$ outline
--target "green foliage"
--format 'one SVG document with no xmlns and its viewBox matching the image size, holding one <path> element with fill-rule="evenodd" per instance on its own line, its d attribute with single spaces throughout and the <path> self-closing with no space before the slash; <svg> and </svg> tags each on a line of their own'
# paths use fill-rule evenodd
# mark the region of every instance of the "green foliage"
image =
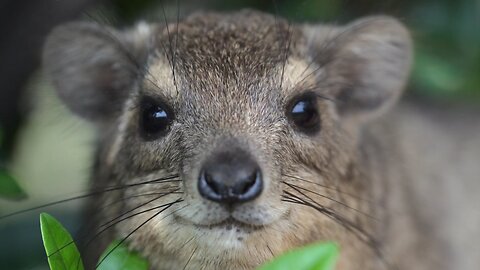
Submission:
<svg viewBox="0 0 480 270">
<path fill-rule="evenodd" d="M 26 194 L 21 188 L 15 180 L 1 165 L 2 165 L 1 160 L 0 161 L 0 197 L 3 198 L 15 200 L 18 200 L 26 198 Z M 1 128 L 0 129 L 0 150 L 3 144 L 3 132 Z"/>
<path fill-rule="evenodd" d="M 291 251 L 277 258 L 273 261 L 259 268 L 259 270 L 288 270 L 292 269 L 301 270 L 333 270 L 335 266 L 339 251 L 337 245 L 330 243 L 325 243 L 323 244 L 315 244 Z"/>
<path fill-rule="evenodd" d="M 5 170 L 0 168 L 0 197 L 8 199 L 17 200 L 23 199 L 26 198 L 26 194 L 11 175 Z"/>
<path fill-rule="evenodd" d="M 98 270 L 148 270 L 148 263 L 145 259 L 140 256 L 135 252 L 129 251 L 128 247 L 124 244 L 119 241 L 113 241 L 101 257 L 99 261 Z"/>
<path fill-rule="evenodd" d="M 80 254 L 71 236 L 65 228 L 57 220 L 47 213 L 42 213 L 40 216 L 40 221 L 42 236 L 49 264 L 51 270 L 82 270 L 84 269 Z"/>
<path fill-rule="evenodd" d="M 47 213 L 40 214 L 40 220 L 42 236 L 50 267 L 51 270 L 69 270 L 73 269 L 80 270 L 84 269 L 80 254 L 71 236 L 61 223 Z M 288 252 L 259 268 L 258 270 L 287 270 L 291 269 L 304 270 L 333 270 L 335 266 L 339 252 L 336 244 L 330 243 L 322 243 L 308 246 Z M 101 270 L 149 270 L 149 265 L 147 260 L 141 257 L 138 253 L 130 251 L 126 245 L 122 242 L 117 240 L 111 243 L 101 256 L 96 269 Z"/>
<path fill-rule="evenodd" d="M 432 2 L 423 0 L 417 3 L 411 2 L 407 22 L 412 31 L 416 47 L 414 70 L 411 84 L 417 93 L 435 98 L 448 99 L 470 99 L 474 97 L 478 102 L 480 97 L 480 49 L 480 32 L 477 28 L 479 24 L 478 15 L 478 1 L 474 0 L 451 1 L 443 0 Z"/>
<path fill-rule="evenodd" d="M 42 237 L 48 260 L 49 265 L 51 270 L 83 270 L 84 268 L 81 256 L 69 232 L 64 228 L 60 222 L 50 215 L 43 212 L 40 216 L 40 220 Z M 119 241 L 113 241 L 105 251 L 100 258 L 98 267 L 95 269 L 102 270 L 148 270 L 148 262 L 136 253 L 129 251 L 127 246 Z"/>
</svg>

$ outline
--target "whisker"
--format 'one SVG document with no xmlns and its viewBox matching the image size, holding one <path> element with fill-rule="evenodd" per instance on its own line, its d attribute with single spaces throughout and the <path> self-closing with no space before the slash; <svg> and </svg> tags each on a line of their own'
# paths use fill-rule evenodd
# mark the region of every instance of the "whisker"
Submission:
<svg viewBox="0 0 480 270">
<path fill-rule="evenodd" d="M 115 191 L 123 189 L 142 185 L 153 184 L 165 183 L 178 182 L 183 181 L 179 179 L 174 179 L 180 176 L 178 175 L 173 175 L 168 177 L 151 180 L 130 184 L 114 186 L 111 186 L 104 189 L 95 190 L 91 192 L 77 196 L 72 197 L 52 202 L 48 203 L 38 206 L 18 211 L 11 213 L 6 215 L 0 216 L 0 220 L 28 212 L 41 209 L 52 206 L 76 200 L 83 199 L 109 192 Z"/>
<path fill-rule="evenodd" d="M 188 265 L 190 262 L 198 247 L 199 246 L 196 246 L 193 251 L 186 263 L 184 267 L 183 266 L 183 270 L 185 270 Z"/>
<path fill-rule="evenodd" d="M 320 91 L 325 89 L 329 89 L 333 87 L 337 87 L 342 85 L 347 86 L 351 86 L 351 84 L 330 82 L 328 84 L 322 81 L 312 85 L 297 85 L 296 87 L 300 90 L 304 92 L 313 92 L 318 98 L 331 102 L 335 104 L 343 102 L 343 101 L 338 99 L 335 97 L 331 97 L 320 93 Z"/>
<path fill-rule="evenodd" d="M 374 202 L 368 199 L 362 198 L 356 195 L 340 190 L 336 188 L 321 184 L 321 183 L 316 182 L 299 177 L 286 174 L 282 174 L 283 176 L 295 179 L 309 183 L 319 186 L 326 189 L 334 191 L 340 194 L 346 195 L 358 200 L 366 202 L 370 204 L 374 204 Z"/>
<path fill-rule="evenodd" d="M 310 190 L 306 188 L 302 187 L 289 183 L 285 181 L 281 181 L 284 183 L 295 190 L 300 189 L 305 191 L 316 195 L 326 199 L 332 201 L 349 209 L 366 216 L 377 222 L 379 222 L 379 220 L 375 217 L 371 215 L 353 207 L 352 207 L 345 203 L 332 198 L 320 193 Z"/>
<path fill-rule="evenodd" d="M 301 191 L 297 190 L 295 190 L 314 204 L 309 203 L 303 199 L 292 193 L 287 191 L 285 191 L 286 194 L 292 196 L 302 202 L 311 205 L 317 210 L 328 216 L 332 216 L 336 212 L 334 210 L 323 205 L 314 200 L 310 197 Z M 352 222 L 338 215 L 339 219 L 335 218 L 337 221 L 341 221 L 342 226 L 346 223 L 347 223 L 352 226 L 355 230 L 359 232 L 363 235 L 366 235 L 368 239 L 369 238 L 373 239 L 373 237 L 367 235 L 369 234 L 365 232 L 365 231 L 358 226 Z"/>
<path fill-rule="evenodd" d="M 176 90 L 177 94 L 178 92 L 178 88 L 175 73 L 175 61 L 176 53 L 175 55 L 173 49 L 172 44 L 172 40 L 169 28 L 169 25 L 166 16 L 165 8 L 162 2 L 161 6 L 164 19 L 165 27 L 166 27 L 169 44 L 170 50 L 170 56 L 171 60 L 169 60 L 171 68 L 173 79 Z M 178 29 L 178 20 L 177 22 L 177 31 Z M 164 50 L 166 54 L 166 50 L 164 48 Z M 167 53 L 167 58 L 169 58 Z"/>
<path fill-rule="evenodd" d="M 179 251 L 180 250 L 184 247 L 195 238 L 195 235 L 193 236 L 188 240 L 181 245 L 177 250 Z"/>
<path fill-rule="evenodd" d="M 178 89 L 177 81 L 176 79 L 175 72 L 177 56 L 178 37 L 179 35 L 179 23 L 180 11 L 179 2 L 180 1 L 176 0 L 176 6 L 177 10 L 176 19 L 176 28 L 175 43 L 173 53 L 173 79 L 177 94 L 179 94 Z"/>
<path fill-rule="evenodd" d="M 137 194 L 125 197 L 119 200 L 112 202 L 109 203 L 101 207 L 100 209 L 103 209 L 110 206 L 114 205 L 118 203 L 123 202 L 129 199 L 132 199 L 142 197 L 153 196 L 160 195 L 179 194 L 183 194 L 183 192 L 179 191 L 176 189 L 178 191 L 166 192 L 155 192 L 149 193 Z"/>
<path fill-rule="evenodd" d="M 336 214 L 325 207 L 315 203 L 313 204 L 306 201 L 292 194 L 290 195 L 296 197 L 293 199 L 287 199 L 282 201 L 291 203 L 298 204 L 310 207 L 318 211 L 327 217 L 333 220 L 352 233 L 362 242 L 369 246 L 371 245 L 364 235 L 362 230 L 355 224 L 350 224 L 350 222 L 344 218 L 337 214 Z"/>
<path fill-rule="evenodd" d="M 112 223 L 107 226 L 104 224 L 99 227 L 103 226 L 105 227 L 104 228 L 97 232 L 95 234 L 85 245 L 83 248 L 85 249 L 97 238 L 103 233 L 118 224 L 133 217 L 149 212 L 150 212 L 157 209 L 168 206 L 169 207 L 171 203 L 166 203 L 168 204 L 164 204 L 147 209 L 130 215 L 120 219 L 116 221 L 113 220 L 118 219 L 118 217 L 115 218 L 106 223 Z M 187 206 L 180 208 L 181 209 L 185 207 Z"/>
<path fill-rule="evenodd" d="M 321 45 L 321 46 L 312 58 L 312 59 L 307 66 L 302 72 L 300 76 L 301 78 L 314 63 L 318 62 L 318 59 L 317 59 L 320 55 L 325 53 L 326 49 L 330 46 L 329 42 L 326 42 Z M 307 79 L 313 74 L 315 73 L 323 67 L 326 65 L 321 65 L 315 69 L 310 73 L 302 78 L 297 84 L 297 85 L 304 82 Z M 327 34 L 327 36 L 331 35 L 331 34 L 334 30 L 334 28 L 332 27 Z"/>
<path fill-rule="evenodd" d="M 289 54 L 291 46 L 293 33 L 292 24 L 293 24 L 291 19 L 288 19 L 287 34 L 285 41 L 285 43 L 283 46 L 285 50 L 284 50 L 283 54 L 284 54 L 281 72 L 279 88 L 281 89 L 283 86 L 284 77 L 285 73 L 285 68 L 288 61 Z M 278 22 L 279 11 L 277 3 L 277 1 L 273 0 L 272 1 L 275 13 L 274 12 L 275 26 L 277 29 L 277 31 L 280 35 L 280 28 Z M 307 1 L 303 0 L 297 7 L 295 11 L 294 16 L 298 15 L 301 9 L 301 7 L 305 5 Z"/>
<path fill-rule="evenodd" d="M 147 66 L 141 64 L 135 56 L 131 53 L 114 33 L 106 27 L 100 23 L 96 21 L 94 17 L 87 12 L 85 14 L 100 27 L 106 32 L 107 36 L 127 58 L 127 59 L 137 70 L 130 70 L 133 74 L 137 74 L 137 77 L 144 77 L 158 89 L 161 90 L 161 88 L 157 84 L 147 77 L 143 76 L 144 74 L 148 74 L 153 77 L 153 76 L 148 70 Z"/>
<path fill-rule="evenodd" d="M 168 193 L 159 196 L 146 202 L 127 211 L 126 211 L 118 216 L 114 219 L 106 223 L 102 224 L 99 228 L 107 226 L 107 227 L 111 225 L 111 223 L 115 221 L 116 219 L 120 218 L 125 215 L 138 209 L 148 204 L 166 196 L 169 195 L 174 194 L 172 193 Z M 125 218 L 126 219 L 132 217 L 132 215 Z M 137 213 L 133 214 L 135 215 L 139 214 Z"/>
<path fill-rule="evenodd" d="M 147 212 L 152 211 L 165 206 L 169 204 L 157 206 L 128 216 L 120 220 L 116 221 L 118 219 L 133 211 L 146 205 L 167 195 L 172 193 L 167 193 L 169 194 L 162 195 L 148 201 L 134 208 L 129 210 L 110 220 L 98 226 L 99 231 L 82 246 L 84 249 L 88 247 L 90 243 L 94 240 L 101 234 L 113 226 L 121 222 L 130 218 Z M 88 235 L 85 234 L 80 237 L 67 243 L 66 244 L 47 256 L 48 257 L 52 256 L 56 254 L 65 248 Z M 92 228 L 91 223 L 89 228 Z"/>
<path fill-rule="evenodd" d="M 307 69 L 308 70 L 313 63 L 318 63 L 318 67 L 317 67 L 305 76 L 298 82 L 295 84 L 294 89 L 298 85 L 302 83 L 310 77 L 317 73 L 320 70 L 329 64 L 334 60 L 336 55 L 335 51 L 338 46 L 334 46 L 336 43 L 341 42 L 341 39 L 349 37 L 351 33 L 369 25 L 373 21 L 369 20 L 354 26 L 346 28 L 341 31 L 337 33 L 331 38 L 324 42 L 320 48 L 318 48 L 316 54 L 312 58 L 312 60 L 302 73 L 303 75 Z M 322 57 L 321 60 L 317 58 Z"/>
<path fill-rule="evenodd" d="M 121 240 L 96 264 L 95 269 L 97 269 L 113 251 L 117 248 L 123 243 L 132 235 L 142 227 L 149 222 L 162 213 L 173 205 L 182 201 L 184 200 L 180 199 L 179 199 L 175 201 L 167 205 L 167 206 L 156 213 L 143 222 L 132 231 L 125 237 Z"/>
<path fill-rule="evenodd" d="M 387 261 L 383 252 L 379 247 L 379 243 L 375 239 L 375 238 L 363 229 L 358 225 L 344 217 L 340 215 L 333 210 L 320 204 L 302 192 L 298 191 L 302 196 L 309 199 L 313 203 L 310 203 L 296 195 L 287 191 L 283 192 L 289 196 L 282 196 L 286 199 L 281 201 L 302 205 L 310 207 L 318 211 L 339 224 L 353 234 L 358 239 L 373 251 L 376 256 L 380 259 L 387 269 L 391 268 L 396 269 L 394 265 Z"/>
</svg>

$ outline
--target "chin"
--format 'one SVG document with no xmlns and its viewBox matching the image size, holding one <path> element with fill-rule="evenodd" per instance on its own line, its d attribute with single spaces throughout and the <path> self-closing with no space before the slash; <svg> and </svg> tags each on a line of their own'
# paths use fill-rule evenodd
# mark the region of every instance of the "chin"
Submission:
<svg viewBox="0 0 480 270">
<path fill-rule="evenodd" d="M 209 226 L 196 226 L 195 230 L 198 231 L 198 235 L 200 236 L 202 241 L 197 242 L 200 245 L 204 245 L 208 248 L 213 248 L 217 250 L 226 252 L 231 251 L 235 251 L 237 252 L 249 247 L 247 246 L 255 241 L 255 237 L 268 231 L 268 227 L 262 226 L 255 226 L 233 221 L 231 222 L 224 222 L 220 224 Z"/>
<path fill-rule="evenodd" d="M 164 219 L 158 223 L 153 223 L 137 233 L 130 242 L 131 248 L 139 251 L 147 258 L 151 265 L 151 269 L 255 269 L 261 265 L 295 246 L 299 245 L 294 229 L 287 215 L 268 224 L 254 225 L 229 218 L 216 223 L 204 224 L 196 224 L 176 216 L 171 216 L 171 219 Z"/>
</svg>

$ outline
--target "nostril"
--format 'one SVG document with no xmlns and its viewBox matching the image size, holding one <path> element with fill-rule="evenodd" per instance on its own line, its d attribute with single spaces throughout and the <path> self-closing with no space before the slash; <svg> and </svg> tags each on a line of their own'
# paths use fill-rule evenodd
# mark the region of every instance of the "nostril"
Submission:
<svg viewBox="0 0 480 270">
<path fill-rule="evenodd" d="M 213 201 L 219 201 L 222 199 L 221 188 L 214 178 L 204 170 L 200 173 L 200 175 L 198 183 L 198 188 L 200 195 L 201 195 L 206 198 Z"/>
<path fill-rule="evenodd" d="M 238 199 L 236 200 L 244 202 L 247 201 L 252 200 L 259 196 L 262 191 L 263 187 L 263 183 L 261 174 L 259 170 L 255 170 L 251 175 L 236 184 L 232 189 L 232 194 Z"/>
<path fill-rule="evenodd" d="M 220 193 L 220 191 L 219 187 L 215 181 L 213 180 L 212 176 L 207 173 L 208 172 L 203 172 L 205 179 L 206 183 L 212 190 L 214 192 L 218 194 Z"/>
<path fill-rule="evenodd" d="M 245 194 L 246 193 L 255 185 L 256 181 L 259 181 L 260 176 L 258 170 L 254 170 L 250 175 L 239 181 L 234 185 L 232 190 L 234 194 L 239 195 Z"/>
<path fill-rule="evenodd" d="M 243 194 L 247 192 L 251 187 L 254 183 L 255 179 L 255 174 L 253 180 L 249 180 L 245 185 L 241 185 L 244 186 L 239 189 L 241 189 L 239 193 L 239 194 Z"/>
</svg>

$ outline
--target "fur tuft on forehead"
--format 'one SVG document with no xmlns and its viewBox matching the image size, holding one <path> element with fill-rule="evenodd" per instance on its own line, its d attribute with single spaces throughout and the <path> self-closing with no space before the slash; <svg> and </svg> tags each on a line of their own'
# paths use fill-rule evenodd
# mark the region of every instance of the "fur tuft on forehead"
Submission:
<svg viewBox="0 0 480 270">
<path fill-rule="evenodd" d="M 247 10 L 226 15 L 215 13 L 200 13 L 192 15 L 178 25 L 178 31 L 174 27 L 170 32 L 170 37 L 173 41 L 173 60 L 177 62 L 176 67 L 191 81 L 195 82 L 204 78 L 220 80 L 256 78 L 270 75 L 273 71 L 278 73 L 278 66 L 283 64 L 286 58 L 294 51 L 293 47 L 299 42 L 300 32 L 283 19 L 276 20 L 273 16 L 258 12 Z M 165 29 L 157 42 L 157 50 L 163 51 L 165 45 L 168 53 L 168 34 Z"/>
</svg>

